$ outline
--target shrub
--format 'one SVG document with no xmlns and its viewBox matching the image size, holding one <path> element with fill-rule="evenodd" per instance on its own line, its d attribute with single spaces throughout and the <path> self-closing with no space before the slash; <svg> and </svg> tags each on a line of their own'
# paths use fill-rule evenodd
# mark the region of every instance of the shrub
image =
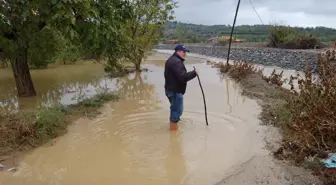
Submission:
<svg viewBox="0 0 336 185">
<path fill-rule="evenodd" d="M 284 81 L 283 79 L 282 81 L 282 77 L 283 71 L 278 74 L 277 75 L 275 68 L 270 75 L 271 76 L 266 77 L 268 76 L 262 76 L 263 79 L 268 83 L 270 83 L 276 85 L 280 87 L 283 85 Z"/>
<path fill-rule="evenodd" d="M 268 47 L 273 47 L 287 49 L 313 49 L 320 45 L 321 44 L 318 39 L 314 36 L 308 33 L 300 33 L 296 32 L 293 28 L 285 26 L 273 26 L 270 31 Z"/>
<path fill-rule="evenodd" d="M 313 83 L 313 77 L 309 63 L 307 65 L 304 78 L 299 79 L 299 89 L 300 93 L 294 98 L 288 101 L 292 111 L 291 136 L 284 141 L 291 144 L 291 148 L 294 152 L 298 161 L 303 161 L 306 156 L 312 155 L 312 156 L 322 152 L 336 152 L 336 118 L 335 114 L 336 110 L 336 67 L 330 64 L 330 61 L 327 56 L 319 55 L 318 64 L 318 79 Z"/>
<path fill-rule="evenodd" d="M 231 77 L 238 81 L 244 78 L 248 75 L 257 73 L 261 74 L 261 70 L 258 69 L 254 64 L 244 61 L 238 61 L 233 63 L 233 65 L 221 63 L 219 67 L 220 67 L 220 71 L 223 73 L 226 73 Z"/>
<path fill-rule="evenodd" d="M 67 124 L 65 120 L 65 114 L 62 110 L 57 107 L 58 108 L 44 109 L 39 110 L 36 115 L 36 120 L 33 124 L 34 129 L 36 132 L 36 136 L 40 141 L 44 142 L 48 140 L 56 137 L 66 132 Z"/>
</svg>

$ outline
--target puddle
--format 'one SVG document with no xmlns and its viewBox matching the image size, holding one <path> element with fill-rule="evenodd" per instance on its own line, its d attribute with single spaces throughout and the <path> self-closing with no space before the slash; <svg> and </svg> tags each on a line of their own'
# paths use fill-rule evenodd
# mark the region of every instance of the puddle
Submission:
<svg viewBox="0 0 336 185">
<path fill-rule="evenodd" d="M 179 132 L 169 132 L 169 103 L 164 93 L 163 63 L 168 55 L 164 54 L 156 54 L 148 59 L 144 66 L 151 72 L 139 74 L 132 74 L 127 77 L 115 80 L 108 80 L 104 82 L 102 78 L 96 80 L 94 84 L 105 84 L 111 87 L 118 87 L 118 92 L 125 98 L 117 102 L 108 104 L 102 109 L 103 114 L 93 120 L 81 119 L 69 127 L 68 134 L 57 139 L 53 144 L 38 148 L 28 153 L 20 159 L 18 171 L 0 173 L 0 184 L 22 185 L 27 184 L 42 185 L 107 184 L 130 185 L 134 184 L 151 185 L 208 185 L 215 184 L 220 181 L 232 171 L 232 167 L 242 164 L 255 156 L 267 154 L 262 137 L 264 129 L 259 124 L 258 116 L 260 109 L 255 101 L 239 95 L 240 87 L 234 82 L 227 79 L 221 79 L 218 74 L 218 70 L 203 64 L 199 58 L 189 57 L 185 64 L 189 71 L 194 65 L 198 70 L 204 90 L 207 102 L 209 126 L 205 125 L 204 111 L 202 95 L 197 79 L 189 82 L 185 96 L 184 111 Z M 84 87 L 90 87 L 91 81 L 89 77 L 85 77 L 89 83 L 82 83 Z M 65 95 L 60 95 L 57 100 L 64 99 Z"/>
</svg>

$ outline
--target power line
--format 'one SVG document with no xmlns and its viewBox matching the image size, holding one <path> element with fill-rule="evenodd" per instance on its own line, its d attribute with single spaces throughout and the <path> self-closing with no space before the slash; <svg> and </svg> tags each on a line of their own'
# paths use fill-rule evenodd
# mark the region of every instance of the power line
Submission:
<svg viewBox="0 0 336 185">
<path fill-rule="evenodd" d="M 265 32 L 237 32 L 235 29 L 235 34 L 238 35 L 247 35 L 251 34 L 256 35 L 265 35 L 269 33 Z M 218 32 L 223 35 L 227 35 L 231 33 L 232 32 Z"/>
<path fill-rule="evenodd" d="M 253 8 L 259 19 L 263 25 L 264 25 L 264 24 L 256 9 L 253 4 L 251 0 L 249 0 L 249 1 Z"/>
<path fill-rule="evenodd" d="M 255 12 L 262 24 L 265 25 L 258 13 L 252 2 L 252 0 L 249 0 L 249 1 Z M 270 38 L 277 47 L 279 45 L 271 36 Z"/>
</svg>

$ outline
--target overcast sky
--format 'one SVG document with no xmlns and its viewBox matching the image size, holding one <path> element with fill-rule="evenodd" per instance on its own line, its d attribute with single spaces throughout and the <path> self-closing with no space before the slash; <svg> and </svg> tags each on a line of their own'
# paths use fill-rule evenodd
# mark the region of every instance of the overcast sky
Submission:
<svg viewBox="0 0 336 185">
<path fill-rule="evenodd" d="M 280 23 L 293 26 L 301 26 L 306 27 L 323 26 L 336 28 L 336 0 L 251 0 L 262 21 L 266 24 L 273 23 Z M 175 11 L 176 20 L 183 22 L 209 25 L 218 24 L 231 24 L 232 26 L 235 11 L 238 0 L 178 0 L 178 7 Z M 249 0 L 241 0 L 239 11 L 236 24 L 238 25 L 245 24 L 262 24 L 250 3 Z"/>
</svg>

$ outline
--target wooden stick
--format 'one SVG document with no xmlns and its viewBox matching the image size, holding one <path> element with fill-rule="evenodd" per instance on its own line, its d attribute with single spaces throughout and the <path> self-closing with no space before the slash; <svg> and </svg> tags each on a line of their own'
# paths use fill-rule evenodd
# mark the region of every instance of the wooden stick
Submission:
<svg viewBox="0 0 336 185">
<path fill-rule="evenodd" d="M 206 125 L 208 125 L 207 110 L 206 106 L 206 102 L 204 93 L 203 88 L 201 84 L 201 83 L 198 73 L 197 75 L 198 81 L 202 92 L 204 104 L 205 113 Z M 194 69 L 195 71 L 196 69 L 193 65 Z"/>
</svg>

